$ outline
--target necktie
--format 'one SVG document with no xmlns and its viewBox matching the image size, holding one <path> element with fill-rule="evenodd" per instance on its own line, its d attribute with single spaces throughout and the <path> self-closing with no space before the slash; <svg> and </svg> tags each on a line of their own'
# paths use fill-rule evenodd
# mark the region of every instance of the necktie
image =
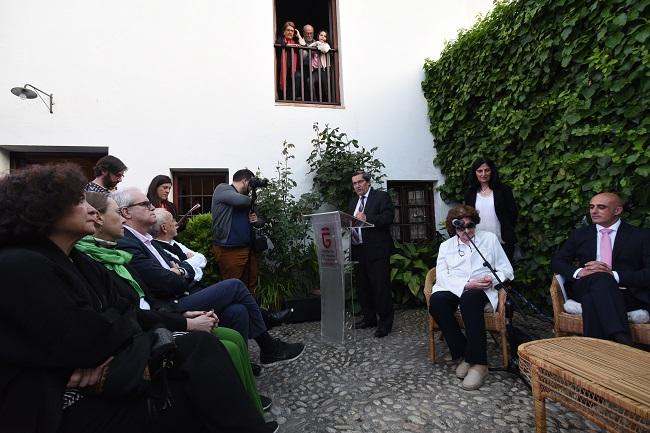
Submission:
<svg viewBox="0 0 650 433">
<path fill-rule="evenodd" d="M 362 242 L 361 237 L 361 233 L 360 228 L 353 228 L 351 234 L 352 239 L 352 243 L 356 245 L 360 244 Z M 358 210 L 358 212 L 363 212 L 365 205 L 365 196 L 361 196 L 360 198 L 360 202 Z"/>
<path fill-rule="evenodd" d="M 612 248 L 611 239 L 609 235 L 613 230 L 608 228 L 604 228 L 600 230 L 601 234 L 600 251 L 600 255 L 601 261 L 606 262 L 611 268 L 612 264 Z"/>
</svg>

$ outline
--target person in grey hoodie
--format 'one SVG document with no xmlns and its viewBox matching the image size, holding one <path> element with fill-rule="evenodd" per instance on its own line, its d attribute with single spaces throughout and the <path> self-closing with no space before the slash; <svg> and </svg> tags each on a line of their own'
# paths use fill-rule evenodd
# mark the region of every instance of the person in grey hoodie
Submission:
<svg viewBox="0 0 650 433">
<path fill-rule="evenodd" d="M 211 211 L 212 217 L 213 251 L 214 258 L 224 279 L 237 278 L 244 282 L 254 296 L 257 283 L 257 259 L 253 250 L 254 234 L 252 227 L 259 227 L 264 224 L 262 220 L 251 207 L 250 182 L 254 176 L 253 172 L 247 169 L 241 169 L 234 173 L 232 184 L 222 183 L 215 188 L 212 199 Z"/>
</svg>

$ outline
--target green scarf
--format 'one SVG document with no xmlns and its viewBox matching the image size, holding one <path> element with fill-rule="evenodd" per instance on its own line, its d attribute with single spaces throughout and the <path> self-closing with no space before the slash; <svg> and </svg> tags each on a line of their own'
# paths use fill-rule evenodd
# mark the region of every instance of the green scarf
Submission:
<svg viewBox="0 0 650 433">
<path fill-rule="evenodd" d="M 128 281 L 138 294 L 140 298 L 144 298 L 145 295 L 143 290 L 137 281 L 133 277 L 124 265 L 130 262 L 133 256 L 128 252 L 114 248 L 110 248 L 99 245 L 93 236 L 87 235 L 76 243 L 75 248 L 85 254 L 104 265 L 108 269 L 114 272 L 122 278 Z"/>
</svg>

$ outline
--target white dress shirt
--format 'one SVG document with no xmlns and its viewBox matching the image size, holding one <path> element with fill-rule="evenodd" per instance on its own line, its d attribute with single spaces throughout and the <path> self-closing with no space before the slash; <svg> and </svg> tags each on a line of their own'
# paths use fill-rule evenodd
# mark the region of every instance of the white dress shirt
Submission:
<svg viewBox="0 0 650 433">
<path fill-rule="evenodd" d="M 368 197 L 370 189 L 362 196 L 359 196 L 359 198 L 357 202 L 357 204 L 353 213 L 353 217 L 358 212 L 360 212 L 361 202 L 361 198 L 363 197 L 364 198 L 364 202 L 363 211 L 361 211 L 365 213 L 365 209 L 367 206 L 368 201 Z M 358 241 L 360 245 L 363 241 L 362 228 L 358 227 L 359 228 L 353 228 L 357 232 L 359 240 Z"/>
<path fill-rule="evenodd" d="M 436 282 L 432 289 L 432 293 L 439 291 L 449 291 L 460 297 L 465 289 L 465 285 L 470 280 L 480 278 L 487 275 L 493 278 L 493 286 L 484 290 L 494 311 L 496 311 L 498 300 L 498 291 L 493 287 L 498 283 L 487 267 L 483 266 L 483 260 L 473 247 L 462 242 L 457 235 L 440 244 L 436 267 Z M 474 242 L 495 270 L 501 281 L 514 278 L 513 269 L 498 239 L 494 233 L 483 231 L 476 229 Z"/>
<path fill-rule="evenodd" d="M 160 239 L 159 241 L 167 243 L 171 245 L 178 245 L 188 258 L 185 262 L 187 262 L 193 268 L 194 272 L 194 281 L 201 281 L 203 274 L 203 269 L 207 264 L 207 260 L 203 254 L 194 251 L 188 248 L 183 244 L 172 239 L 170 242 Z M 182 259 L 166 249 L 165 252 L 173 257 L 180 262 Z"/>
<path fill-rule="evenodd" d="M 153 246 L 152 242 L 153 238 L 151 235 L 147 234 L 145 235 L 141 234 L 132 228 L 127 225 L 124 225 L 124 228 L 129 230 L 133 235 L 145 245 L 156 258 L 163 267 L 169 270 L 171 269 L 169 264 L 160 254 L 157 249 Z"/>
</svg>

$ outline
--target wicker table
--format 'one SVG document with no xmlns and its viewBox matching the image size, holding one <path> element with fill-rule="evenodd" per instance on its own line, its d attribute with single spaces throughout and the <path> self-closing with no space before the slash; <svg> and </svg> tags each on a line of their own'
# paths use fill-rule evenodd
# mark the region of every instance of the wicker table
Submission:
<svg viewBox="0 0 650 433">
<path fill-rule="evenodd" d="M 529 342 L 519 346 L 520 370 L 531 381 L 537 433 L 546 433 L 545 399 L 549 398 L 582 415 L 594 423 L 611 432 L 650 432 L 650 353 L 609 341 L 583 337 L 563 337 Z"/>
</svg>

